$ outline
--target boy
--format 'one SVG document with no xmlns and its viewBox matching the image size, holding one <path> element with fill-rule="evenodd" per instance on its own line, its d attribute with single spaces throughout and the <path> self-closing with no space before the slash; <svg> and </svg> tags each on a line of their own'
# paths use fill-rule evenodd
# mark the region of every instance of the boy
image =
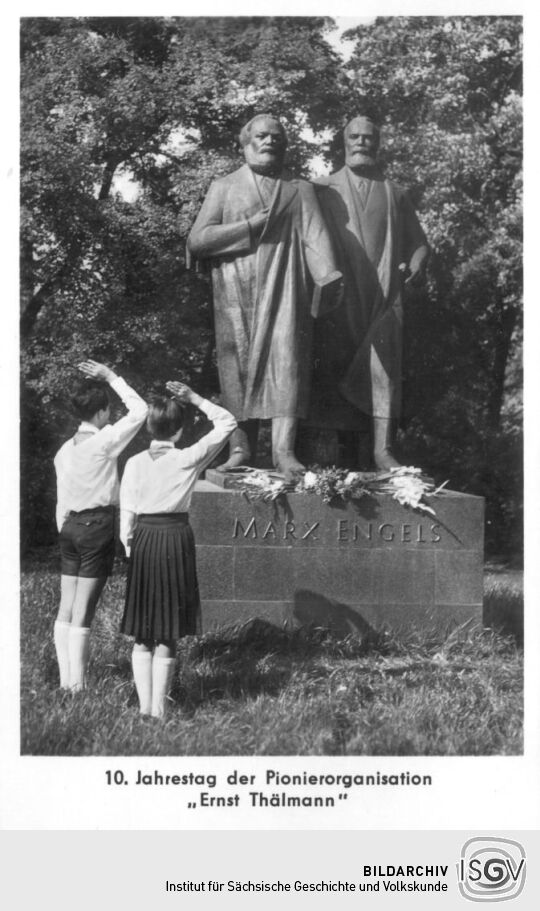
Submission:
<svg viewBox="0 0 540 911">
<path fill-rule="evenodd" d="M 57 502 L 56 519 L 60 537 L 61 569 L 61 600 L 57 619 L 54 626 L 54 638 L 62 688 L 76 691 L 84 688 L 88 661 L 90 628 L 101 592 L 112 567 L 114 556 L 114 507 L 119 501 L 117 458 L 142 426 L 147 414 L 147 404 L 112 369 L 88 359 L 77 366 L 87 379 L 81 382 L 72 398 L 72 405 L 81 422 L 75 435 L 60 448 L 54 460 L 57 479 Z M 114 424 L 110 424 L 110 405 L 105 383 L 109 384 L 127 407 L 128 413 Z"/>
</svg>

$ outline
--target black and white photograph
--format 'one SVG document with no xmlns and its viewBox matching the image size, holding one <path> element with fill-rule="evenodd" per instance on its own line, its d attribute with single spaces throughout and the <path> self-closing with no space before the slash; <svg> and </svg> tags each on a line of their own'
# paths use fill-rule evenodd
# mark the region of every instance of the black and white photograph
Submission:
<svg viewBox="0 0 540 911">
<path fill-rule="evenodd" d="M 275 871 L 309 879 L 310 851 L 286 843 L 287 829 L 310 829 L 320 877 L 350 877 L 355 839 L 334 856 L 325 837 L 341 829 L 372 830 L 364 851 L 374 864 L 427 844 L 433 889 L 452 877 L 464 898 L 522 892 L 529 841 L 518 830 L 538 826 L 537 663 L 534 658 L 539 435 L 533 423 L 537 332 L 531 317 L 531 179 L 527 184 L 526 331 L 523 310 L 523 80 L 529 99 L 525 161 L 531 144 L 531 24 L 516 11 L 479 4 L 414 11 L 398 5 L 309 9 L 229 6 L 146 10 L 133 6 L 27 10 L 16 16 L 12 74 L 17 116 L 6 121 L 7 259 L 20 266 L 9 298 L 20 296 L 20 324 L 11 305 L 1 351 L 9 432 L 3 452 L 3 610 L 0 704 L 3 726 L 0 828 L 190 830 L 183 870 L 166 871 L 166 900 L 205 854 L 195 830 L 276 830 L 284 855 Z M 240 837 L 214 840 L 216 892 L 243 854 L 235 879 L 270 873 Z M 487 851 L 509 871 L 497 885 L 473 879 L 477 853 Z M 415 836 L 389 857 L 383 835 L 409 828 Z M 443 828 L 464 831 L 460 846 L 425 834 Z M 18 166 L 8 151 L 18 133 Z M 9 417 L 19 396 L 18 427 Z"/>
<path fill-rule="evenodd" d="M 522 23 L 520 15 L 372 16 L 76 16 L 23 16 L 20 21 L 20 262 L 21 474 L 20 755 L 50 757 L 287 757 L 514 757 L 523 755 Z"/>
</svg>

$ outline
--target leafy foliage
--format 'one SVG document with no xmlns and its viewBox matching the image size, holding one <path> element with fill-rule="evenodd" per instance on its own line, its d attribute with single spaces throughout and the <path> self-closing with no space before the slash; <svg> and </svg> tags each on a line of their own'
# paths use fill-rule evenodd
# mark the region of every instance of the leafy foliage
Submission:
<svg viewBox="0 0 540 911">
<path fill-rule="evenodd" d="M 450 477 L 452 486 L 487 497 L 488 545 L 494 550 L 519 549 L 521 538 L 521 438 L 522 246 L 521 21 L 519 17 L 398 17 L 380 20 L 355 32 L 356 46 L 348 67 L 356 103 L 367 97 L 383 119 L 383 141 L 388 169 L 396 180 L 410 187 L 433 251 L 427 292 L 415 294 L 407 301 L 404 446 L 409 460 L 428 466 L 436 475 Z"/>
<path fill-rule="evenodd" d="M 206 394 L 218 391 L 208 277 L 187 272 L 183 243 L 211 180 L 241 163 L 235 135 L 256 111 L 272 110 L 284 120 L 289 137 L 289 163 L 294 172 L 308 175 L 314 154 L 338 165 L 337 145 L 326 140 L 366 98 L 384 116 L 384 151 L 389 175 L 410 188 L 433 249 L 428 288 L 407 301 L 406 408 L 403 437 L 408 462 L 422 465 L 454 486 L 488 497 L 489 544 L 496 550 L 519 547 L 520 510 L 521 185 L 521 20 L 510 17 L 387 17 L 355 30 L 353 56 L 345 63 L 327 42 L 332 20 L 310 17 L 179 18 L 175 17 L 25 18 L 21 24 L 21 249 L 23 416 L 23 527 L 28 543 L 51 537 L 54 493 L 49 458 L 72 427 L 64 403 L 77 360 L 86 354 L 115 365 L 143 394 L 160 387 L 166 379 L 180 376 Z"/>
</svg>

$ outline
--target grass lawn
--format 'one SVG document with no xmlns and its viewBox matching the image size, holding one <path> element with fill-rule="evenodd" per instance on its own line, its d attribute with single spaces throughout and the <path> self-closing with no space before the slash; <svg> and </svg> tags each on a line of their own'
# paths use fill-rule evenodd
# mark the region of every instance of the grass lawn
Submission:
<svg viewBox="0 0 540 911">
<path fill-rule="evenodd" d="M 488 566 L 485 584 L 485 622 L 503 627 L 505 636 L 488 629 L 457 628 L 445 636 L 427 630 L 399 640 L 386 633 L 367 641 L 351 636 L 341 639 L 322 629 L 281 630 L 259 621 L 185 640 L 180 646 L 170 711 L 166 721 L 144 720 L 139 717 L 130 666 L 131 641 L 118 634 L 125 580 L 125 568 L 119 565 L 105 588 L 92 631 L 92 655 L 89 672 L 89 690 L 73 696 L 60 692 L 52 635 L 59 597 L 59 576 L 51 553 L 28 561 L 21 579 L 21 753 L 39 755 L 209 755 L 513 755 L 522 753 L 522 664 L 520 611 L 522 606 L 522 574 Z"/>
</svg>

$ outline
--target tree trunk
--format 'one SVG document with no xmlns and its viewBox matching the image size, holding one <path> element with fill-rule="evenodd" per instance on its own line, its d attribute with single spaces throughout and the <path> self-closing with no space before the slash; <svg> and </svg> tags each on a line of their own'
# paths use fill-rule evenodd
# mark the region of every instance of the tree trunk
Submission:
<svg viewBox="0 0 540 911">
<path fill-rule="evenodd" d="M 81 244 L 78 240 L 71 247 L 67 258 L 56 274 L 42 285 L 37 292 L 31 294 L 22 313 L 20 321 L 20 333 L 23 340 L 31 334 L 35 326 L 38 316 L 45 305 L 50 299 L 62 286 L 65 276 L 72 268 L 81 251 Z M 25 299 L 25 294 L 23 290 L 23 303 Z"/>
<path fill-rule="evenodd" d="M 491 372 L 492 376 L 492 386 L 488 401 L 488 426 L 491 432 L 499 431 L 501 411 L 504 399 L 504 390 L 507 364 L 511 346 L 513 332 L 516 324 L 517 315 L 516 310 L 512 308 L 501 312 L 494 348 L 494 355 Z"/>
<path fill-rule="evenodd" d="M 30 306 L 34 293 L 34 275 L 33 252 L 33 245 L 29 240 L 23 239 L 21 243 L 20 256 L 20 298 L 21 314 L 25 314 Z"/>
<path fill-rule="evenodd" d="M 113 179 L 118 163 L 115 159 L 109 159 L 106 163 L 104 171 L 103 179 L 98 198 L 101 202 L 109 197 Z"/>
</svg>

